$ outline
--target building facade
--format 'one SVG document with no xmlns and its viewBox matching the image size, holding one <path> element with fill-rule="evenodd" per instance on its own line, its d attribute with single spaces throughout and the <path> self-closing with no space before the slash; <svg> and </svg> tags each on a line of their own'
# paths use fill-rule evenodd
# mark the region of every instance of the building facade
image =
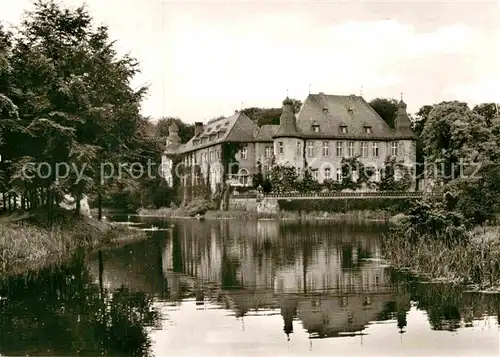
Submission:
<svg viewBox="0 0 500 357">
<path fill-rule="evenodd" d="M 318 94 L 309 94 L 297 115 L 294 114 L 291 100 L 287 98 L 283 101 L 283 108 L 279 125 L 264 125 L 260 127 L 242 112 L 235 112 L 233 116 L 213 120 L 204 125 L 200 123 L 195 123 L 195 135 L 186 144 L 181 144 L 175 123 L 170 128 L 165 154 L 163 158 L 166 180 L 172 185 L 174 175 L 181 177 L 182 183 L 195 185 L 205 181 L 213 192 L 222 181 L 224 171 L 228 171 L 226 177 L 229 183 L 235 186 L 251 186 L 252 175 L 260 171 L 265 175 L 270 169 L 272 164 L 293 166 L 300 172 L 307 168 L 320 183 L 326 180 L 342 180 L 341 162 L 343 158 L 357 157 L 365 167 L 370 167 L 374 169 L 373 181 L 379 181 L 386 158 L 390 156 L 407 166 L 413 165 L 416 160 L 416 138 L 411 128 L 411 122 L 406 110 L 407 106 L 402 99 L 398 104 L 398 111 L 393 128 L 388 125 L 362 97 L 353 95 L 345 96 Z M 234 158 L 237 163 L 232 169 L 225 165 L 228 148 L 232 146 L 236 151 Z"/>
</svg>

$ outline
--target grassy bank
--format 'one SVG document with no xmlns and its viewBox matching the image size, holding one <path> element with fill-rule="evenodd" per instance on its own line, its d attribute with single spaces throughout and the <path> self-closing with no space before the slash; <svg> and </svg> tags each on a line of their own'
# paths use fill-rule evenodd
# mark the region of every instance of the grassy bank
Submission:
<svg viewBox="0 0 500 357">
<path fill-rule="evenodd" d="M 260 218 L 265 219 L 295 220 L 310 221 L 324 220 L 337 221 L 356 221 L 367 220 L 386 221 L 391 217 L 391 213 L 384 210 L 360 210 L 345 212 L 325 212 L 315 211 L 311 212 L 287 211 L 282 210 L 278 215 L 270 216 L 259 216 L 255 211 L 233 210 L 228 211 L 208 210 L 202 215 L 206 220 L 229 219 L 236 219 L 251 220 Z M 142 209 L 138 211 L 138 216 L 149 217 L 188 218 L 193 218 L 182 209 L 161 208 L 156 210 Z"/>
<path fill-rule="evenodd" d="M 114 244 L 122 244 L 137 239 L 145 237 L 144 233 L 140 231 L 132 231 L 127 228 L 113 223 L 103 222 L 90 218 L 76 217 L 71 213 L 62 211 L 57 213 L 55 223 L 48 228 L 41 214 L 19 215 L 0 218 L 0 276 L 16 274 L 39 269 L 50 264 L 59 263 L 67 259 L 79 248 L 94 248 Z"/>
<path fill-rule="evenodd" d="M 255 219 L 259 218 L 308 221 L 321 220 L 343 221 L 348 220 L 370 220 L 387 221 L 395 214 L 407 211 L 411 204 L 412 200 L 405 198 L 376 198 L 363 200 L 357 199 L 334 199 L 307 200 L 293 199 L 277 199 L 279 214 L 257 215 L 255 202 L 245 202 L 227 211 L 217 211 L 211 202 L 201 199 L 196 200 L 184 207 L 177 208 L 145 209 L 139 209 L 137 213 L 141 216 L 182 218 L 193 217 L 197 215 L 203 215 L 205 219 Z"/>
<path fill-rule="evenodd" d="M 477 228 L 468 233 L 467 239 L 459 243 L 451 244 L 443 237 L 435 236 L 422 236 L 411 242 L 401 231 L 395 230 L 388 234 L 382 241 L 384 253 L 391 265 L 398 269 L 406 270 L 415 275 L 430 280 L 474 285 L 478 289 L 490 289 L 497 290 L 500 286 L 500 227 L 489 227 L 485 228 Z"/>
</svg>

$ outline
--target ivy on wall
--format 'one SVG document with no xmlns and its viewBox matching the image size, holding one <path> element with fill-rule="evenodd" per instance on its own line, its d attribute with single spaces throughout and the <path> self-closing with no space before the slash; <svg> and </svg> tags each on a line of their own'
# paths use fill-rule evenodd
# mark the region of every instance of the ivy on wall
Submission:
<svg viewBox="0 0 500 357">
<path fill-rule="evenodd" d="M 388 156 L 385 160 L 380 182 L 378 184 L 378 190 L 383 191 L 404 191 L 409 189 L 412 183 L 411 170 L 404 165 L 402 161 L 397 161 L 395 157 Z"/>
<path fill-rule="evenodd" d="M 290 165 L 274 165 L 271 170 L 269 178 L 270 191 L 277 193 L 292 192 L 316 192 L 324 190 L 329 191 L 356 190 L 363 188 L 374 189 L 385 191 L 406 191 L 411 185 L 411 172 L 401 163 L 392 158 L 387 159 L 382 169 L 381 182 L 377 183 L 370 180 L 375 173 L 376 168 L 363 165 L 359 156 L 350 158 L 343 158 L 341 162 L 342 179 L 340 181 L 333 179 L 328 179 L 320 183 L 314 178 L 310 169 L 306 168 L 300 176 L 295 167 Z M 400 178 L 396 178 L 396 172 L 400 174 Z M 261 179 L 258 175 L 256 178 Z"/>
</svg>

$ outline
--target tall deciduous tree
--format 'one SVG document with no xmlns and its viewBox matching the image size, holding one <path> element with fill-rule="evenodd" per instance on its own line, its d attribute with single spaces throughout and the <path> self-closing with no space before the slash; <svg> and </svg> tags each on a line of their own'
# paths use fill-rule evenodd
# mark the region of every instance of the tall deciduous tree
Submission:
<svg viewBox="0 0 500 357">
<path fill-rule="evenodd" d="M 483 103 L 478 105 L 474 106 L 473 111 L 474 112 L 484 117 L 487 122 L 487 123 L 491 123 L 493 119 L 499 116 L 500 114 L 499 109 L 500 111 L 500 104 L 496 103 Z"/>
<path fill-rule="evenodd" d="M 169 133 L 169 128 L 174 122 L 178 126 L 179 132 L 179 136 L 182 144 L 188 141 L 193 137 L 194 133 L 194 124 L 188 124 L 184 122 L 179 118 L 175 117 L 166 117 L 158 120 L 155 124 L 155 135 L 162 138 L 167 137 Z"/>
<path fill-rule="evenodd" d="M 498 156 L 493 136 L 485 118 L 471 110 L 466 103 L 454 101 L 438 103 L 431 111 L 421 135 L 427 160 L 435 165 L 438 175 L 437 179 L 447 182 L 458 177 L 463 169 L 461 165 L 473 162 L 483 162 L 493 160 Z"/>
<path fill-rule="evenodd" d="M 375 98 L 369 102 L 370 105 L 391 128 L 394 127 L 394 122 L 397 115 L 398 107 L 398 101 L 395 99 L 379 98 Z"/>
<path fill-rule="evenodd" d="M 23 20 L 9 51 L 5 50 L 8 37 L 2 34 L 0 41 L 3 50 L 0 56 L 0 63 L 4 63 L 6 55 L 9 62 L 7 78 L 4 70 L 0 72 L 0 84 L 14 104 L 19 108 L 19 115 L 24 131 L 12 133 L 6 140 L 6 157 L 14 163 L 10 166 L 18 172 L 10 172 L 11 178 L 15 178 L 16 187 L 25 195 L 30 191 L 48 206 L 49 217 L 53 205 L 65 192 L 75 194 L 78 203 L 81 195 L 96 191 L 99 195 L 117 180 L 117 175 L 103 181 L 99 163 L 117 166 L 120 161 L 143 160 L 151 153 L 143 150 L 144 142 L 143 128 L 146 121 L 139 113 L 141 101 L 146 90 L 143 86 L 135 90 L 130 87 L 130 81 L 139 71 L 137 60 L 127 56 L 118 56 L 105 26 L 94 27 L 92 18 L 84 6 L 72 10 L 64 8 L 52 0 L 39 0 Z M 28 179 L 18 171 L 24 167 L 18 163 L 30 161 L 47 164 L 47 175 Z M 84 175 L 79 177 L 73 173 L 61 180 L 56 171 L 58 163 L 74 164 Z"/>
<path fill-rule="evenodd" d="M 265 108 L 252 107 L 241 110 L 259 126 L 266 125 L 278 125 L 280 124 L 279 120 L 282 112 L 282 108 Z M 302 106 L 302 102 L 297 99 L 290 99 L 292 103 L 292 109 L 294 114 L 298 114 Z"/>
</svg>

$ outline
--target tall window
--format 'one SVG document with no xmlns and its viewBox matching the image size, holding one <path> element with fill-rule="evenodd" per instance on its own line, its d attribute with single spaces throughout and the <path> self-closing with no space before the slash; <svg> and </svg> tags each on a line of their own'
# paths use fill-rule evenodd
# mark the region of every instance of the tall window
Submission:
<svg viewBox="0 0 500 357">
<path fill-rule="evenodd" d="M 302 149 L 301 142 L 299 141 L 297 141 L 296 154 L 299 156 L 303 155 L 302 154 Z"/>
<path fill-rule="evenodd" d="M 247 148 L 245 145 L 243 148 L 242 146 L 241 153 L 241 159 L 247 159 Z"/>
<path fill-rule="evenodd" d="M 329 142 L 327 141 L 323 141 L 323 156 L 329 156 Z"/>
<path fill-rule="evenodd" d="M 353 157 L 354 155 L 354 142 L 349 142 L 348 145 L 348 157 Z"/>
<path fill-rule="evenodd" d="M 318 169 L 313 169 L 312 172 L 312 176 L 314 180 L 318 181 Z"/>
<path fill-rule="evenodd" d="M 309 157 L 313 157 L 314 155 L 314 143 L 313 141 L 309 141 L 308 143 L 307 152 Z"/>
<path fill-rule="evenodd" d="M 398 154 L 398 142 L 395 141 L 391 143 L 391 155 L 393 156 L 397 156 Z"/>
<path fill-rule="evenodd" d="M 213 161 L 213 157 L 214 153 L 213 151 L 210 151 L 209 155 L 210 159 L 210 163 L 211 162 Z"/>
<path fill-rule="evenodd" d="M 279 144 L 278 149 L 279 154 L 283 154 L 284 153 L 284 149 L 283 142 L 280 141 L 278 144 Z"/>
<path fill-rule="evenodd" d="M 336 171 L 336 180 L 340 182 L 341 180 L 342 182 L 342 169 L 340 168 L 339 167 Z"/>
<path fill-rule="evenodd" d="M 217 150 L 216 153 L 216 159 L 219 160 L 220 160 L 221 155 L 221 151 L 219 150 Z"/>
<path fill-rule="evenodd" d="M 248 183 L 248 171 L 245 169 L 241 169 L 239 173 L 239 183 L 246 186 Z"/>
<path fill-rule="evenodd" d="M 331 169 L 327 167 L 327 168 L 324 169 L 324 178 L 325 180 L 329 180 L 331 177 Z"/>
<path fill-rule="evenodd" d="M 270 158 L 272 155 L 272 146 L 266 146 L 265 149 L 265 156 L 266 158 Z"/>
<path fill-rule="evenodd" d="M 373 142 L 372 145 L 372 156 L 374 157 L 378 157 L 379 155 L 379 151 L 378 142 Z"/>
<path fill-rule="evenodd" d="M 362 157 L 367 157 L 368 155 L 368 143 L 366 142 L 361 142 L 361 153 Z"/>
<path fill-rule="evenodd" d="M 341 157 L 343 156 L 342 147 L 343 149 L 343 142 L 341 141 L 337 141 L 336 146 L 336 156 Z"/>
</svg>

